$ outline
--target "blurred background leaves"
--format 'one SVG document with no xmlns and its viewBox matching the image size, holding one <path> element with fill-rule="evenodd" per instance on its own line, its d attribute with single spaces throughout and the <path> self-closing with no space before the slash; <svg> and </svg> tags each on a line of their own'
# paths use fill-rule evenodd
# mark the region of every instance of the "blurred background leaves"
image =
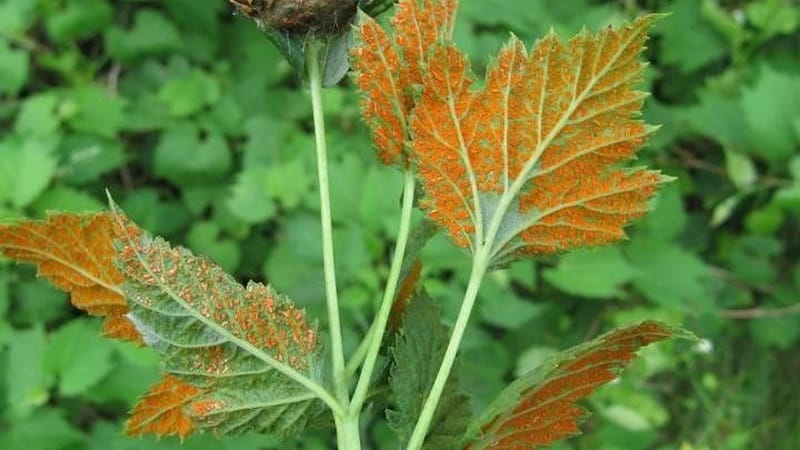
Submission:
<svg viewBox="0 0 800 450">
<path fill-rule="evenodd" d="M 618 24 L 647 11 L 673 13 L 656 27 L 648 52 L 646 121 L 663 125 L 639 160 L 678 179 L 655 200 L 653 212 L 630 230 L 630 242 L 517 264 L 488 278 L 464 345 L 460 379 L 476 410 L 486 405 L 509 380 L 556 352 L 609 328 L 651 318 L 682 324 L 708 341 L 688 351 L 679 342 L 648 348 L 627 376 L 591 398 L 594 415 L 581 436 L 552 449 L 796 449 L 800 444 L 800 351 L 800 5 L 790 0 L 462 0 L 455 37 L 480 72 L 511 31 L 529 44 L 552 27 L 564 38 L 582 29 Z M 23 216 L 41 217 L 49 210 L 83 211 L 103 209 L 106 188 L 140 226 L 215 259 L 239 278 L 271 282 L 318 318 L 324 315 L 309 96 L 278 51 L 249 20 L 234 16 L 223 0 L 0 0 L 0 221 Z M 0 449 L 178 449 L 177 440 L 130 440 L 120 436 L 120 423 L 131 404 L 157 377 L 156 359 L 148 351 L 99 338 L 97 322 L 70 309 L 65 296 L 34 277 L 32 269 L 0 262 Z M 347 345 L 352 348 L 369 323 L 386 275 L 399 208 L 400 174 L 376 164 L 351 85 L 348 80 L 326 91 L 337 253 Z M 438 235 L 422 250 L 424 284 L 451 323 L 468 275 L 468 258 Z M 255 435 L 221 441 L 209 436 L 191 437 L 182 449 L 329 448 L 329 436 L 321 432 L 289 445 Z M 367 419 L 365 433 L 372 448 L 393 448 L 389 428 Z"/>
</svg>

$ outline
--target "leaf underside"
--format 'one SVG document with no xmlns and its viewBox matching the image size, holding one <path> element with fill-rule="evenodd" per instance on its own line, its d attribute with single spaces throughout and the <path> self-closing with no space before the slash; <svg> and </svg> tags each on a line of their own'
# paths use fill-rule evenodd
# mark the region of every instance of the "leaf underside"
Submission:
<svg viewBox="0 0 800 450">
<path fill-rule="evenodd" d="M 50 214 L 45 221 L 26 220 L 12 225 L 0 225 L 0 253 L 15 260 L 35 264 L 39 275 L 45 277 L 57 287 L 69 293 L 71 302 L 74 306 L 92 315 L 104 316 L 103 333 L 108 337 L 141 343 L 141 337 L 125 315 L 129 310 L 122 291 L 123 275 L 113 264 L 115 253 L 113 242 L 115 229 L 114 220 L 112 213 L 86 214 Z"/>
<path fill-rule="evenodd" d="M 119 223 L 121 240 L 118 244 L 118 264 L 126 280 L 125 290 L 130 306 L 130 317 L 146 343 L 162 355 L 167 378 L 152 389 L 135 408 L 127 428 L 132 433 L 156 431 L 160 434 L 186 434 L 186 422 L 175 418 L 188 418 L 193 430 L 208 429 L 220 435 L 252 431 L 282 436 L 298 434 L 321 410 L 321 403 L 304 387 L 286 375 L 286 371 L 294 371 L 313 379 L 317 378 L 320 363 L 318 333 L 307 321 L 304 313 L 294 307 L 291 302 L 268 287 L 252 282 L 244 287 L 207 258 L 193 256 L 187 249 L 171 247 L 164 239 L 137 232 L 123 218 Z M 176 382 L 194 389 L 174 388 Z"/>
<path fill-rule="evenodd" d="M 411 124 L 412 150 L 427 195 L 423 203 L 430 217 L 445 228 L 456 243 L 464 247 L 491 246 L 492 254 L 540 254 L 616 241 L 624 237 L 623 226 L 646 213 L 648 201 L 664 178 L 658 172 L 619 168 L 619 164 L 632 159 L 651 129 L 638 119 L 645 94 L 634 90 L 645 65 L 638 60 L 650 27 L 658 16 L 647 16 L 619 29 L 608 28 L 594 35 L 585 31 L 564 44 L 551 32 L 529 51 L 515 37 L 503 48 L 486 75 L 484 87 L 478 90 L 466 56 L 450 44 L 436 47 L 427 71 L 438 76 L 425 77 Z"/>
<path fill-rule="evenodd" d="M 389 33 L 370 17 L 362 14 L 356 37 L 359 41 L 352 49 L 352 62 L 355 80 L 362 93 L 361 105 L 364 118 L 372 129 L 374 145 L 378 151 L 378 157 L 385 164 L 408 164 L 404 145 L 408 139 L 408 122 L 415 101 L 414 88 L 422 83 L 431 50 L 437 42 L 448 39 L 452 31 L 457 2 L 453 0 L 403 0 L 397 6 L 391 29 Z"/>
<path fill-rule="evenodd" d="M 390 385 L 394 409 L 387 410 L 387 417 L 390 427 L 395 431 L 402 442 L 406 442 L 410 436 L 435 378 L 449 339 L 448 330 L 441 324 L 438 308 L 423 291 L 412 297 L 403 317 L 402 328 L 396 339 L 392 349 L 393 363 L 391 374 Z M 471 415 L 468 397 L 459 390 L 457 377 L 451 375 L 434 414 L 423 448 L 427 450 L 445 450 L 461 448 L 460 441 L 468 425 Z"/>
<path fill-rule="evenodd" d="M 472 450 L 486 449 L 501 450 L 533 449 L 579 433 L 578 425 L 589 413 L 574 402 L 588 396 L 600 386 L 614 380 L 630 361 L 634 359 L 638 350 L 651 343 L 674 337 L 693 338 L 688 332 L 651 321 L 634 326 L 613 331 L 557 355 L 523 376 L 506 388 L 478 419 L 471 424 L 469 434 L 473 439 L 468 448 Z"/>
</svg>

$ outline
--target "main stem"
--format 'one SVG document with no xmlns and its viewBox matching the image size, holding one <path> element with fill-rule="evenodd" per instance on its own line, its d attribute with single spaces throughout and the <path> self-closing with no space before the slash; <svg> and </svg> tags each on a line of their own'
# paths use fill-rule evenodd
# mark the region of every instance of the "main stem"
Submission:
<svg viewBox="0 0 800 450">
<path fill-rule="evenodd" d="M 482 245 L 474 255 L 472 270 L 463 301 L 439 370 L 424 405 L 408 443 L 407 450 L 419 450 L 423 444 L 445 386 L 453 366 L 480 287 L 489 265 L 490 257 L 490 249 Z"/>
<path fill-rule="evenodd" d="M 349 410 L 351 414 L 358 414 L 366 399 L 368 390 L 392 307 L 402 268 L 411 226 L 411 218 L 413 209 L 415 185 L 415 178 L 412 170 L 406 170 L 404 178 L 404 186 L 399 231 L 392 262 L 387 282 L 376 319 L 366 338 L 369 340 L 368 348 L 364 362 Z"/>
<path fill-rule="evenodd" d="M 320 216 L 321 222 L 324 278 L 327 307 L 329 322 L 332 358 L 334 389 L 339 402 L 345 405 L 349 403 L 347 378 L 345 374 L 345 367 L 339 310 L 334 256 L 327 155 L 326 135 L 322 102 L 321 49 L 323 43 L 311 38 L 307 50 L 307 64 L 312 103 L 320 197 Z"/>
</svg>

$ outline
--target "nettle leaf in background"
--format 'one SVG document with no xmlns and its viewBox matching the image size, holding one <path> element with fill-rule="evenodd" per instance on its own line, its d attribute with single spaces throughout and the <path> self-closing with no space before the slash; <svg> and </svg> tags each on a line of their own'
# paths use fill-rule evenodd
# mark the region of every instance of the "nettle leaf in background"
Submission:
<svg viewBox="0 0 800 450">
<path fill-rule="evenodd" d="M 674 337 L 694 339 L 691 333 L 656 322 L 644 322 L 638 325 L 612 331 L 589 342 L 581 344 L 552 357 L 511 384 L 471 425 L 467 435 L 470 441 L 468 448 L 472 450 L 490 449 L 505 450 L 526 448 L 533 449 L 579 433 L 578 425 L 589 413 L 575 402 L 588 396 L 600 386 L 614 380 L 625 365 L 634 359 L 638 350 L 651 343 Z"/>
<path fill-rule="evenodd" d="M 121 236 L 117 262 L 126 279 L 125 290 L 131 309 L 129 316 L 147 344 L 163 356 L 163 371 L 177 379 L 166 378 L 151 390 L 134 410 L 135 414 L 127 426 L 130 433 L 150 432 L 184 435 L 193 430 L 209 429 L 221 435 L 251 431 L 283 435 L 295 435 L 304 429 L 308 421 L 320 413 L 322 404 L 307 386 L 318 381 L 321 369 L 319 333 L 287 298 L 260 284 L 251 282 L 245 287 L 207 258 L 198 257 L 182 247 L 173 248 L 164 240 L 141 231 L 119 215 L 118 231 Z"/>
<path fill-rule="evenodd" d="M 126 317 L 129 310 L 122 291 L 123 275 L 113 264 L 115 253 L 113 242 L 115 229 L 112 215 L 108 213 L 82 215 L 70 214 L 52 214 L 44 221 L 26 220 L 13 225 L 0 225 L 0 253 L 7 257 L 20 261 L 37 264 L 38 274 L 46 278 L 59 288 L 70 293 L 72 305 L 92 315 L 104 315 L 103 333 L 109 337 L 140 342 L 140 337 Z"/>
<path fill-rule="evenodd" d="M 405 144 L 408 139 L 410 115 L 415 103 L 414 88 L 422 83 L 428 62 L 432 56 L 430 51 L 437 41 L 450 39 L 457 3 L 453 0 L 414 0 L 400 2 L 392 22 L 392 30 L 387 32 L 374 19 L 363 15 L 357 35 L 359 41 L 352 51 L 353 66 L 356 81 L 362 93 L 361 103 L 364 119 L 372 130 L 374 144 L 378 151 L 379 158 L 384 164 L 407 163 Z"/>
<path fill-rule="evenodd" d="M 390 383 L 393 408 L 386 411 L 390 427 L 396 432 L 403 442 L 407 441 L 421 412 L 426 397 L 433 383 L 448 342 L 449 332 L 441 323 L 438 308 L 424 291 L 419 292 L 410 299 L 403 316 L 402 327 L 396 338 L 392 351 L 394 361 L 391 371 Z M 461 449 L 460 440 L 467 428 L 471 415 L 468 397 L 459 390 L 457 377 L 453 376 L 449 380 L 437 408 L 423 448 L 431 450 Z"/>
<path fill-rule="evenodd" d="M 422 206 L 459 246 L 480 250 L 497 262 L 520 255 L 549 253 L 580 246 L 600 245 L 624 238 L 623 226 L 648 212 L 647 203 L 659 184 L 667 180 L 659 172 L 617 167 L 631 159 L 653 129 L 637 119 L 645 94 L 633 89 L 646 65 L 637 59 L 647 38 L 647 31 L 659 16 L 649 15 L 618 29 L 608 28 L 594 35 L 585 31 L 563 45 L 553 32 L 538 42 L 529 53 L 520 41 L 512 38 L 489 69 L 483 87 L 477 89 L 478 79 L 472 74 L 466 56 L 449 43 L 435 46 L 426 69 L 432 76 L 425 76 L 410 126 L 412 154 L 425 190 Z"/>
</svg>

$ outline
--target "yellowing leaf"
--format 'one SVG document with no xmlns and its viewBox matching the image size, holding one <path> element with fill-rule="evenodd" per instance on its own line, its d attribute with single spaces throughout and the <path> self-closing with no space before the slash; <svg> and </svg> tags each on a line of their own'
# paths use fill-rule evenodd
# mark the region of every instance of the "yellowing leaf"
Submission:
<svg viewBox="0 0 800 450">
<path fill-rule="evenodd" d="M 124 315 L 129 311 L 122 290 L 123 275 L 113 264 L 115 253 L 113 243 L 115 228 L 112 213 L 83 215 L 73 214 L 52 214 L 44 221 L 25 221 L 12 225 L 0 225 L 0 253 L 12 259 L 37 265 L 39 275 L 45 277 L 59 288 L 70 293 L 72 304 L 90 314 L 106 316 L 102 331 L 107 337 L 140 342 L 141 338 Z"/>
<path fill-rule="evenodd" d="M 618 29 L 607 28 L 596 35 L 584 32 L 564 44 L 552 33 L 538 42 L 530 52 L 515 38 L 506 45 L 488 71 L 483 88 L 478 88 L 466 56 L 452 45 L 438 44 L 429 59 L 410 125 L 412 158 L 416 162 L 426 196 L 422 204 L 430 217 L 444 228 L 458 245 L 485 252 L 497 260 L 530 253 L 538 254 L 616 241 L 624 237 L 623 226 L 646 213 L 648 200 L 665 179 L 657 172 L 617 167 L 632 158 L 652 129 L 637 119 L 645 94 L 634 90 L 645 65 L 637 59 L 647 38 L 646 33 L 657 17 L 650 15 Z"/>
<path fill-rule="evenodd" d="M 555 356 L 511 384 L 470 427 L 468 435 L 474 437 L 468 448 L 472 450 L 487 449 L 500 450 L 533 449 L 579 433 L 578 425 L 589 413 L 575 402 L 589 395 L 602 385 L 615 379 L 628 362 L 634 359 L 638 350 L 643 346 L 672 337 L 693 337 L 687 332 L 655 322 L 645 322 L 638 325 L 613 331 Z"/>
<path fill-rule="evenodd" d="M 270 287 L 251 282 L 245 287 L 207 258 L 197 257 L 184 248 L 172 247 L 164 240 L 145 233 L 128 233 L 128 221 L 119 213 L 118 264 L 126 280 L 125 293 L 130 305 L 129 316 L 146 343 L 163 356 L 163 371 L 202 392 L 193 397 L 163 396 L 160 388 L 145 397 L 135 411 L 140 412 L 143 420 L 135 419 L 128 428 L 132 432 L 180 434 L 188 429 L 178 418 L 188 417 L 194 430 L 209 429 L 219 434 L 240 433 L 250 431 L 282 435 L 295 435 L 321 411 L 321 402 L 299 379 L 312 380 L 318 384 L 321 370 L 320 344 L 317 330 L 306 319 L 304 312 L 296 308 L 287 298 L 276 293 Z M 165 414 L 170 423 L 157 422 L 151 427 L 140 425 L 156 414 Z M 178 400 L 186 402 L 177 416 Z"/>
<path fill-rule="evenodd" d="M 355 79 L 362 92 L 362 107 L 364 118 L 372 127 L 374 143 L 379 153 L 379 159 L 386 164 L 400 163 L 407 164 L 404 147 L 408 137 L 408 117 L 414 105 L 413 87 L 421 84 L 430 51 L 437 41 L 449 39 L 452 29 L 457 2 L 453 0 L 401 0 L 397 7 L 397 12 L 393 20 L 393 30 L 389 34 L 371 17 L 362 14 L 358 35 L 360 41 L 352 51 L 353 67 L 356 72 Z"/>
<path fill-rule="evenodd" d="M 187 436 L 193 432 L 195 428 L 191 418 L 184 410 L 187 404 L 197 398 L 201 391 L 173 376 L 166 375 L 158 384 L 154 385 L 146 395 L 136 404 L 126 424 L 126 434 L 133 436 L 148 434 L 155 434 L 159 436 L 177 435 L 182 438 Z"/>
</svg>

